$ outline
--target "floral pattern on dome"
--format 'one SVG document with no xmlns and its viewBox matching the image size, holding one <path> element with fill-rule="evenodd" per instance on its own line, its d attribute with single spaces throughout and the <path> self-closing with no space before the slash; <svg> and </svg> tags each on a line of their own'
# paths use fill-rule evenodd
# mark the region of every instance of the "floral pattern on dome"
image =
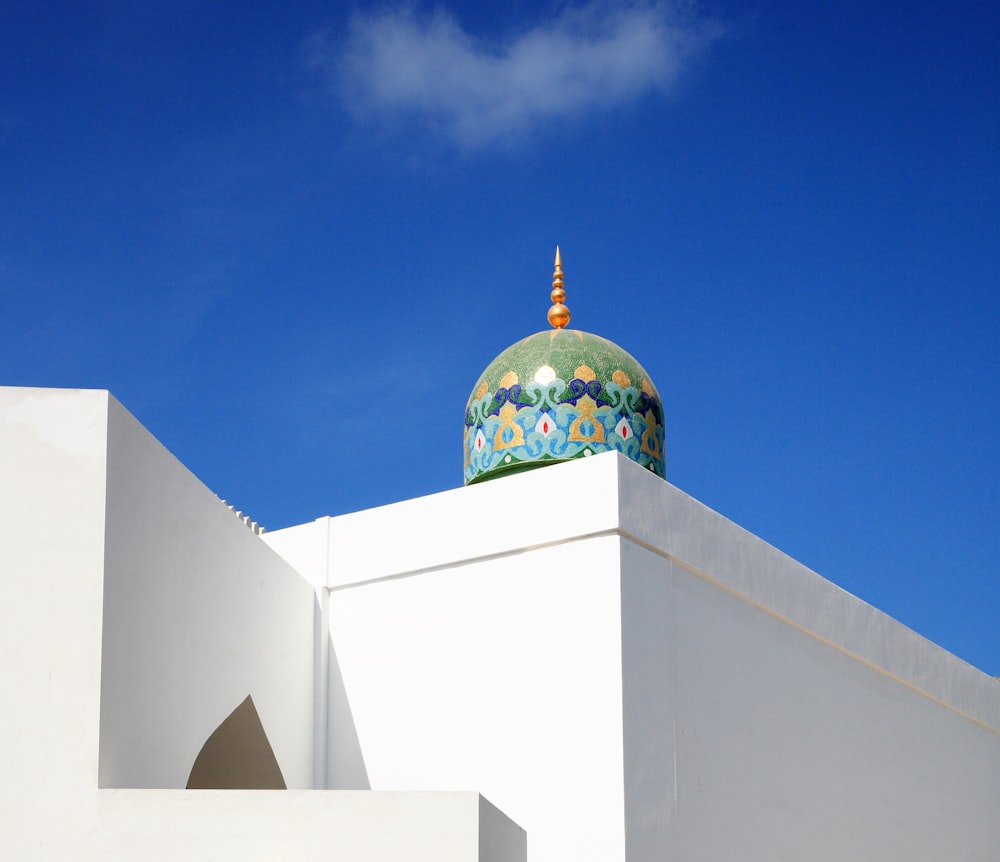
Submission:
<svg viewBox="0 0 1000 862">
<path fill-rule="evenodd" d="M 601 337 L 573 330 L 556 330 L 533 335 L 512 346 L 489 365 L 477 383 L 466 409 L 464 444 L 465 484 L 498 475 L 615 449 L 660 476 L 665 477 L 663 412 L 661 401 L 647 374 L 627 352 Z"/>
</svg>

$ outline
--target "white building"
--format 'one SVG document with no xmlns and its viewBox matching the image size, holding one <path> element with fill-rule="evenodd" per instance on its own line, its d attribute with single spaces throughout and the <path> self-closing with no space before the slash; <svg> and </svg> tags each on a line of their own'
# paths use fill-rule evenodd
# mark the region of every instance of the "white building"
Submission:
<svg viewBox="0 0 1000 862">
<path fill-rule="evenodd" d="M 0 839 L 5 859 L 382 860 L 641 862 L 648 860 L 1000 860 L 1000 684 L 705 507 L 619 451 L 601 454 L 596 426 L 574 425 L 596 454 L 439 494 L 260 535 L 240 520 L 104 391 L 0 388 L 0 574 L 6 599 L 0 607 L 0 767 Z M 468 423 L 467 446 L 493 444 L 499 465 L 508 449 L 549 428 L 521 422 L 495 402 Z M 611 373 L 596 362 L 577 366 L 578 396 L 554 422 L 596 421 Z M 608 448 L 621 448 L 656 424 L 621 411 L 603 425 Z M 505 375 L 505 403 L 530 402 L 522 369 L 520 389 Z M 643 389 L 630 371 L 620 388 Z"/>
</svg>

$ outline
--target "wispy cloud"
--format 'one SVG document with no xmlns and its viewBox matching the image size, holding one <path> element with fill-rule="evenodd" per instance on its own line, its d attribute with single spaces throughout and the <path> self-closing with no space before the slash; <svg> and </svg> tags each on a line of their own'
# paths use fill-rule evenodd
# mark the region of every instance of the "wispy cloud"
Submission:
<svg viewBox="0 0 1000 862">
<path fill-rule="evenodd" d="M 669 95 L 691 60 L 723 32 L 719 24 L 698 15 L 690 4 L 671 2 L 594 0 L 566 6 L 558 14 L 502 42 L 490 42 L 469 33 L 444 9 L 424 14 L 411 5 L 352 16 L 346 40 L 335 46 L 327 33 L 312 37 L 308 46 L 308 62 L 328 75 L 348 109 L 358 118 L 381 121 L 411 118 L 444 135 L 462 148 L 471 149 L 522 139 L 527 132 L 554 120 L 580 117 L 621 105 L 652 92 Z"/>
</svg>

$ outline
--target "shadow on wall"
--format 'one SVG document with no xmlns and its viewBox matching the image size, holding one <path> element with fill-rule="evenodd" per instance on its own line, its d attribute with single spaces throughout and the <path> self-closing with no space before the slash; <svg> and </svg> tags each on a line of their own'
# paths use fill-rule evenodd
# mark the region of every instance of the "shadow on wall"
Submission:
<svg viewBox="0 0 1000 862">
<path fill-rule="evenodd" d="M 326 724 L 328 747 L 327 760 L 328 764 L 327 785 L 328 789 L 340 789 L 371 790 L 370 783 L 346 688 L 331 636 L 327 634 L 327 644 L 329 652 L 328 683 L 328 696 L 329 712 Z"/>
<path fill-rule="evenodd" d="M 249 694 L 216 729 L 208 738 L 195 759 L 186 785 L 186 789 L 286 789 L 286 783 L 251 696 Z M 330 636 L 328 634 L 329 662 L 329 714 L 324 726 L 328 742 L 326 788 L 371 790 L 362 751 L 343 679 Z"/>
<path fill-rule="evenodd" d="M 187 789 L 286 789 L 286 784 L 251 697 L 249 694 L 207 739 L 195 760 L 187 784 Z"/>
</svg>

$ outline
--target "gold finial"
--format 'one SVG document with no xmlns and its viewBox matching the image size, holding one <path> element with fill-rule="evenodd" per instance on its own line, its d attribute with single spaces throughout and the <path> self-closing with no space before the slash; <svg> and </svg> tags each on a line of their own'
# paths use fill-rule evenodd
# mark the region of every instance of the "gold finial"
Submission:
<svg viewBox="0 0 1000 862">
<path fill-rule="evenodd" d="M 570 311 L 563 303 L 566 297 L 560 251 L 557 245 L 555 256 L 555 268 L 553 278 L 553 288 L 551 294 L 552 306 L 548 312 L 548 320 L 555 329 L 563 329 L 570 320 Z"/>
</svg>

